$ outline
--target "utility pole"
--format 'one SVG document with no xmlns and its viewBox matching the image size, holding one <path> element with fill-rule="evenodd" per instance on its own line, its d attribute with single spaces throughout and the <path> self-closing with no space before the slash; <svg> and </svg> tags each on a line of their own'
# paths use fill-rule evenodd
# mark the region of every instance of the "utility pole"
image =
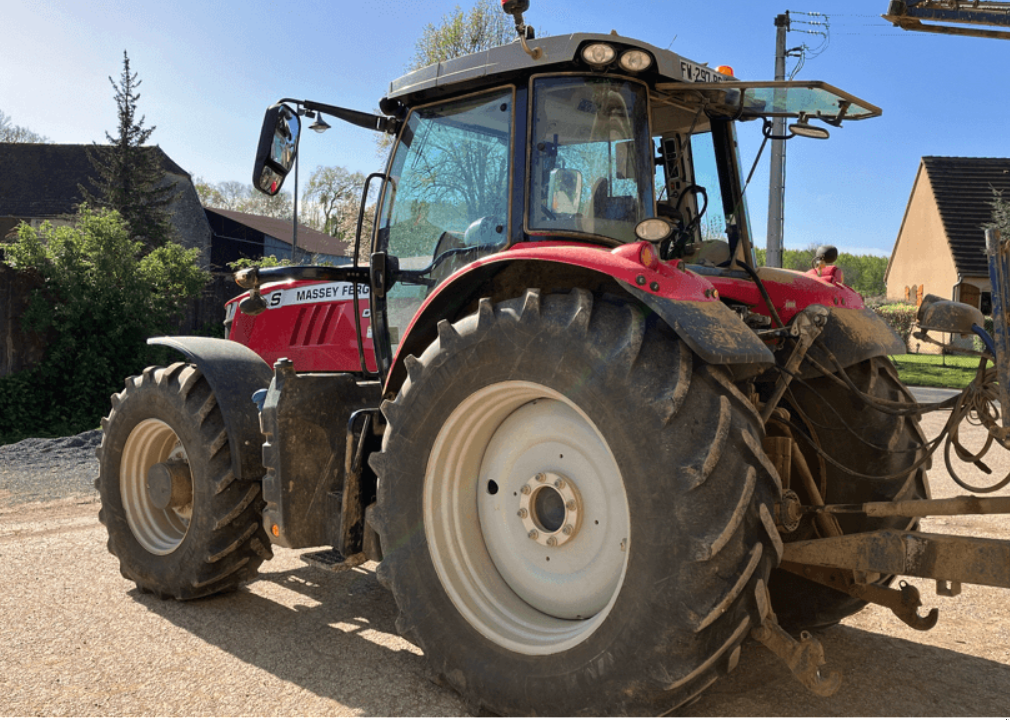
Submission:
<svg viewBox="0 0 1010 723">
<path fill-rule="evenodd" d="M 781 140 L 786 134 L 786 119 L 782 117 L 773 118 L 768 213 L 766 251 L 766 266 L 781 268 L 783 260 L 782 248 L 783 242 L 784 215 L 785 165 L 785 141 Z M 775 81 L 785 80 L 786 48 L 786 35 L 790 27 L 789 11 L 775 17 L 776 36 Z"/>
</svg>

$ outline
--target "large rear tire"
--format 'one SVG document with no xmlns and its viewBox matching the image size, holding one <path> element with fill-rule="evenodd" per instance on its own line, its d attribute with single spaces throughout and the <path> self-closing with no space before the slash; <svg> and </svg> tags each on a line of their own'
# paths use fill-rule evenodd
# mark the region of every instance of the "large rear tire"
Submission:
<svg viewBox="0 0 1010 723">
<path fill-rule="evenodd" d="M 127 379 L 124 391 L 112 396 L 112 411 L 102 422 L 104 437 L 97 451 L 101 471 L 95 483 L 101 497 L 100 521 L 108 528 L 108 549 L 119 559 L 121 574 L 146 592 L 182 600 L 202 597 L 235 588 L 242 582 L 253 578 L 261 563 L 272 556 L 269 540 L 261 525 L 262 500 L 259 482 L 238 480 L 233 476 L 228 436 L 213 391 L 196 366 L 178 362 L 166 368 L 149 367 L 140 375 Z M 151 487 L 150 472 L 157 466 L 162 486 Z"/>
<path fill-rule="evenodd" d="M 879 411 L 865 404 L 852 392 L 823 377 L 791 385 L 792 397 L 800 413 L 798 421 L 813 432 L 831 457 L 857 472 L 870 475 L 889 475 L 910 467 L 922 454 L 926 439 L 915 417 L 901 417 Z M 832 625 L 864 608 L 869 603 L 777 568 L 771 575 L 770 586 L 772 604 L 781 624 L 788 629 L 814 629 Z M 829 463 L 825 463 L 825 501 L 829 504 L 852 504 L 873 501 L 924 499 L 929 497 L 926 465 L 904 477 L 886 480 L 870 480 L 854 476 Z M 872 358 L 845 370 L 848 375 L 863 392 L 875 397 L 910 403 L 914 398 L 899 378 L 891 362 L 885 358 Z M 871 518 L 861 514 L 837 515 L 842 531 L 848 534 L 886 529 L 905 530 L 915 527 L 916 519 L 899 517 Z M 815 477 L 820 479 L 821 462 L 812 446 L 804 440 L 799 444 Z M 812 528 L 806 528 L 806 536 L 812 535 Z"/>
<path fill-rule="evenodd" d="M 455 324 L 440 321 L 438 337 L 419 358 L 407 357 L 408 378 L 395 401 L 382 405 L 388 424 L 381 453 L 371 459 L 379 478 L 376 523 L 384 555 L 378 578 L 392 589 L 400 609 L 397 630 L 422 648 L 435 673 L 472 703 L 504 715 L 644 714 L 670 709 L 689 700 L 737 664 L 741 644 L 757 620 L 758 601 L 781 545 L 770 514 L 778 494 L 777 480 L 761 448 L 761 426 L 753 408 L 721 370 L 702 365 L 667 327 L 632 304 L 581 291 L 543 297 L 533 290 L 495 307 L 485 298 L 476 312 Z"/>
</svg>

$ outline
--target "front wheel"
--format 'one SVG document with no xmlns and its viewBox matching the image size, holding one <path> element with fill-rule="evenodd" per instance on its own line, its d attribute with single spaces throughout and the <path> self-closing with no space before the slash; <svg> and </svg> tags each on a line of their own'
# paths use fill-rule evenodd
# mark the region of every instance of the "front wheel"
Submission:
<svg viewBox="0 0 1010 723">
<path fill-rule="evenodd" d="M 102 422 L 104 437 L 97 451 L 101 470 L 95 482 L 101 497 L 100 521 L 108 528 L 108 549 L 119 559 L 121 574 L 146 592 L 178 599 L 192 599 L 231 589 L 254 576 L 262 561 L 271 557 L 269 540 L 261 524 L 262 499 L 259 482 L 238 480 L 233 475 L 228 437 L 213 391 L 199 369 L 191 364 L 177 363 L 165 368 L 148 367 L 143 374 L 127 379 L 125 391 L 113 396 L 113 409 Z"/>
<path fill-rule="evenodd" d="M 472 702 L 502 714 L 566 715 L 647 713 L 672 708 L 694 697 L 737 662 L 739 647 L 757 616 L 757 603 L 776 557 L 777 536 L 769 514 L 778 491 L 761 446 L 761 426 L 753 408 L 720 371 L 701 364 L 667 327 L 632 304 L 583 292 L 542 297 L 534 291 L 495 306 L 483 299 L 479 311 L 453 325 L 441 321 L 438 337 L 419 359 L 407 358 L 408 379 L 395 401 L 382 407 L 388 422 L 382 452 L 372 458 L 379 479 L 376 522 L 384 554 L 379 579 L 390 586 L 400 608 L 399 631 L 421 647 L 437 674 Z"/>
</svg>

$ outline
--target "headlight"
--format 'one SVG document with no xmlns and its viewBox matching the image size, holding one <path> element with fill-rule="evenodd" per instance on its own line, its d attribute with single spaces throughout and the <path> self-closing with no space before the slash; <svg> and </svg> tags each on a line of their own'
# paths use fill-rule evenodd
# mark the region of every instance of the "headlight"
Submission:
<svg viewBox="0 0 1010 723">
<path fill-rule="evenodd" d="M 602 67 L 612 62 L 616 56 L 616 52 L 613 47 L 604 43 L 593 43 L 585 47 L 582 51 L 582 57 L 585 62 L 592 66 L 597 66 Z"/>
<path fill-rule="evenodd" d="M 639 72 L 644 70 L 651 66 L 652 62 L 651 56 L 646 52 L 639 50 L 629 50 L 621 54 L 619 61 L 620 67 L 626 71 L 631 72 Z"/>
<path fill-rule="evenodd" d="M 636 227 L 635 231 L 637 238 L 655 243 L 664 240 L 672 233 L 673 229 L 672 225 L 667 220 L 660 218 L 650 218 L 639 223 Z"/>
</svg>

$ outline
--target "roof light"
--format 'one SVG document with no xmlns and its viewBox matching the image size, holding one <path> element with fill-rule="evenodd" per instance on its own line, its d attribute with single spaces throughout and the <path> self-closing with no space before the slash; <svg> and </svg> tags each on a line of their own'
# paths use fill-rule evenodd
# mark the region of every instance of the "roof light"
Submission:
<svg viewBox="0 0 1010 723">
<path fill-rule="evenodd" d="M 594 43 L 586 46 L 583 50 L 581 54 L 584 61 L 590 65 L 596 67 L 606 66 L 614 60 L 616 56 L 616 50 L 611 46 L 604 43 Z"/>
<path fill-rule="evenodd" d="M 635 232 L 638 239 L 653 242 L 658 242 L 667 238 L 673 231 L 673 225 L 668 221 L 661 218 L 649 218 L 639 223 L 636 227 Z"/>
<path fill-rule="evenodd" d="M 620 56 L 619 63 L 620 67 L 626 71 L 631 72 L 639 72 L 649 68 L 652 64 L 652 57 L 647 53 L 641 50 L 633 49 L 625 52 Z"/>
<path fill-rule="evenodd" d="M 734 69 L 730 66 L 726 65 L 722 65 L 717 67 L 717 72 L 721 74 L 726 76 L 735 77 Z"/>
</svg>

